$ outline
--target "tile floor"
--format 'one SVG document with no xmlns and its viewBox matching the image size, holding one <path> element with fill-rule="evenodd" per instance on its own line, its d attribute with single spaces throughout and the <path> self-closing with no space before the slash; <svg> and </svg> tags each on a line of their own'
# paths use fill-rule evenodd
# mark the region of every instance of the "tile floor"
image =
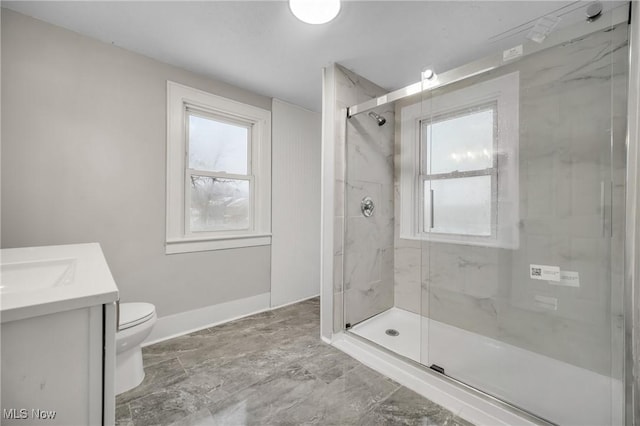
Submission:
<svg viewBox="0 0 640 426">
<path fill-rule="evenodd" d="M 470 425 L 466 421 L 406 388 L 368 368 L 319 339 L 319 300 L 316 298 L 283 308 L 258 314 L 143 348 L 146 377 L 140 386 L 117 397 L 117 426 L 162 425 L 283 425 L 313 424 L 326 425 Z"/>
</svg>

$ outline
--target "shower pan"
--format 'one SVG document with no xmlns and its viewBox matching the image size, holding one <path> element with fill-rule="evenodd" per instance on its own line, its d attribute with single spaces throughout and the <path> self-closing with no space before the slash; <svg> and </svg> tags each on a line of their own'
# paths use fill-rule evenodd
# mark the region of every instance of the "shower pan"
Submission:
<svg viewBox="0 0 640 426">
<path fill-rule="evenodd" d="M 496 404 L 533 422 L 573 425 L 625 425 L 625 393 L 624 278 L 628 49 L 627 6 L 604 13 L 596 22 L 575 24 L 548 36 L 542 43 L 528 42 L 448 72 L 438 72 L 405 89 L 390 93 L 338 65 L 333 71 L 338 88 L 334 99 L 344 116 L 335 118 L 339 136 L 335 148 L 335 223 L 333 261 L 333 333 L 359 341 L 466 392 Z"/>
</svg>

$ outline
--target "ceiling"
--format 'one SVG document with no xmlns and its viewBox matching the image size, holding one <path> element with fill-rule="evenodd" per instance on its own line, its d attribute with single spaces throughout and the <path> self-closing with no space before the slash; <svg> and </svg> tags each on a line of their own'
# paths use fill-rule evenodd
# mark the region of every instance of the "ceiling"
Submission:
<svg viewBox="0 0 640 426">
<path fill-rule="evenodd" d="M 1 3 L 5 7 L 103 41 L 270 97 L 275 97 L 319 112 L 321 105 L 321 68 L 337 62 L 389 90 L 394 90 L 418 81 L 422 69 L 429 67 L 441 72 L 522 42 L 539 17 L 549 14 L 561 17 L 560 27 L 584 18 L 584 9 L 589 2 L 571 1 L 343 1 L 342 11 L 334 21 L 320 26 L 304 24 L 292 16 L 286 1 L 130 1 L 40 2 L 22 1 Z M 624 2 L 604 2 L 606 10 Z"/>
</svg>

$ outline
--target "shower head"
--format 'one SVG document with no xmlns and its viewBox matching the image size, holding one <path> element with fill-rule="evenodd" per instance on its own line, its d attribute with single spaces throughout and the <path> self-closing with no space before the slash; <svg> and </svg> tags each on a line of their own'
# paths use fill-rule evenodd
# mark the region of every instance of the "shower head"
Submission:
<svg viewBox="0 0 640 426">
<path fill-rule="evenodd" d="M 386 123 L 386 119 L 380 115 L 372 111 L 368 113 L 368 115 L 377 121 L 379 127 L 383 125 Z"/>
</svg>

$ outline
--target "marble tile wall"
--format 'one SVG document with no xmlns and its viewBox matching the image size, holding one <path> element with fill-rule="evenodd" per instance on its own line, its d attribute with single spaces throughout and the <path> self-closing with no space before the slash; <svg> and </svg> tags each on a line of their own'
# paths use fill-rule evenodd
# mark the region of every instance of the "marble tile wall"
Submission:
<svg viewBox="0 0 640 426">
<path fill-rule="evenodd" d="M 622 25 L 612 31 L 595 33 L 543 51 L 483 76 L 474 78 L 443 90 L 440 94 L 518 70 L 520 74 L 520 107 L 519 172 L 520 198 L 520 247 L 514 250 L 439 243 L 424 244 L 399 238 L 399 227 L 396 222 L 394 257 L 394 298 L 396 306 L 478 333 L 607 375 L 622 377 L 622 307 L 625 169 L 624 148 L 626 132 L 627 27 Z M 580 287 L 559 286 L 529 278 L 529 264 L 555 265 L 580 274 Z M 557 310 L 543 308 L 535 299 L 540 296 L 557 298 Z M 395 187 L 395 216 L 399 217 L 399 190 Z M 399 138 L 395 139 L 396 162 L 400 152 Z M 601 204 L 601 185 L 604 189 L 604 218 Z"/>
<path fill-rule="evenodd" d="M 334 331 L 340 331 L 345 323 L 354 324 L 393 306 L 393 257 L 394 253 L 393 234 L 393 163 L 394 107 L 382 107 L 374 111 L 388 119 L 384 126 L 378 126 L 376 122 L 364 113 L 345 121 L 344 126 L 336 128 L 336 154 L 334 268 Z M 336 64 L 335 75 L 336 109 L 343 117 L 346 113 L 346 108 L 387 93 L 384 89 Z M 372 197 L 376 206 L 373 217 L 365 218 L 360 211 L 360 202 L 365 195 Z M 349 159 L 349 168 L 345 167 L 345 154 Z"/>
</svg>

